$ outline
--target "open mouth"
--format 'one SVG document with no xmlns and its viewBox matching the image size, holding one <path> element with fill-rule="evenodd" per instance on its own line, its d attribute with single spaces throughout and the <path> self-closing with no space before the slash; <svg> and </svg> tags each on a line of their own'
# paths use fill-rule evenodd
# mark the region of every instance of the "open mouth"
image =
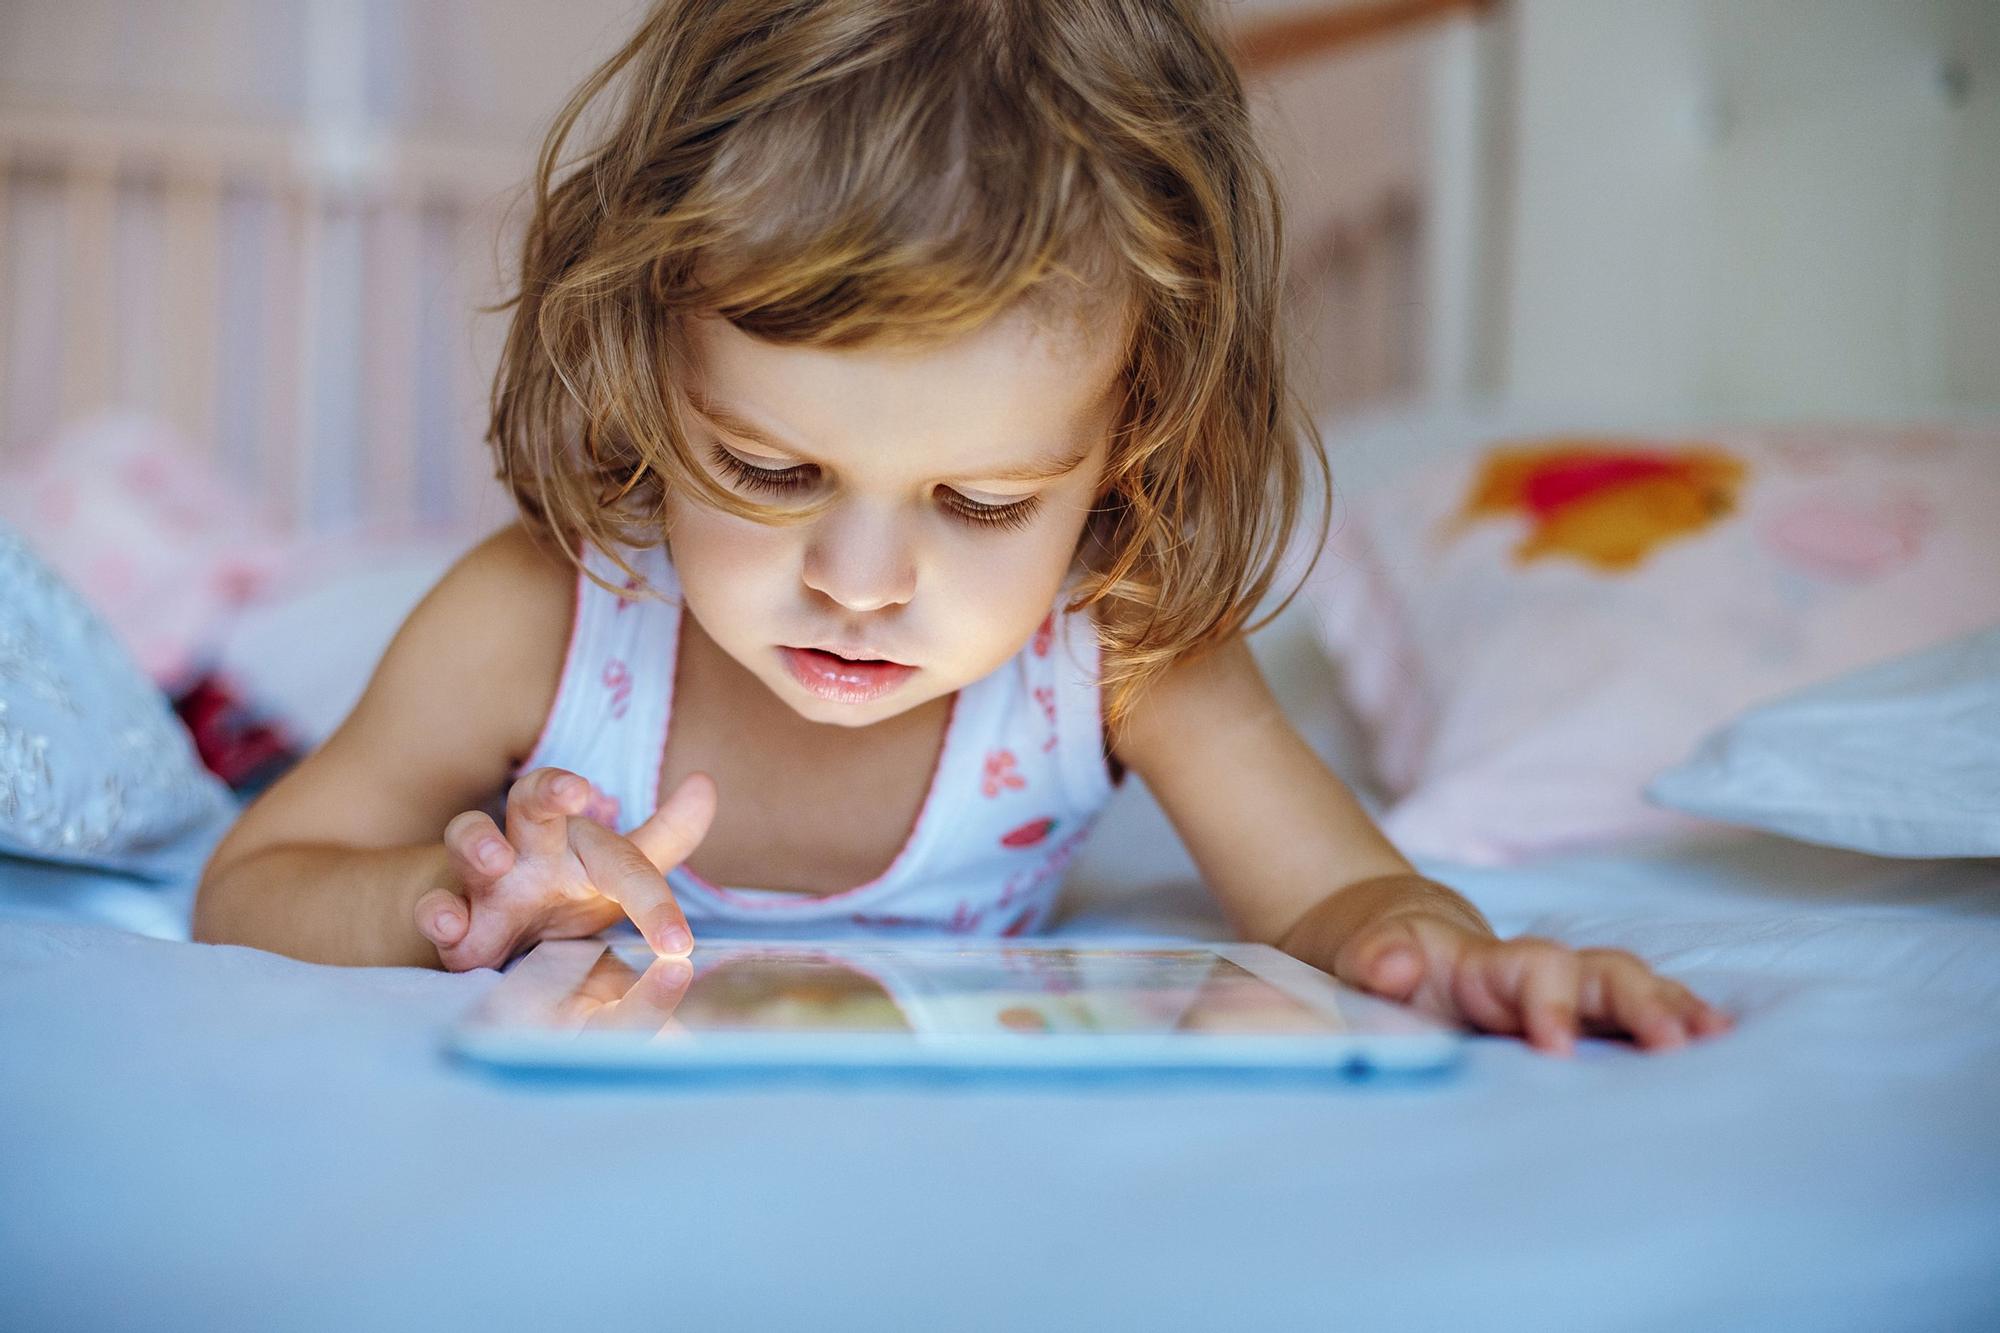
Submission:
<svg viewBox="0 0 2000 1333">
<path fill-rule="evenodd" d="M 861 665 L 874 665 L 901 666 L 906 665 L 893 660 L 879 657 L 852 655 L 824 648 L 804 648 L 796 650 L 833 663 L 843 663 Z"/>
<path fill-rule="evenodd" d="M 780 650 L 790 675 L 811 693 L 833 701 L 851 703 L 869 702 L 882 697 L 904 684 L 917 671 L 914 667 L 887 659 L 850 657 L 827 649 L 787 647 Z"/>
</svg>

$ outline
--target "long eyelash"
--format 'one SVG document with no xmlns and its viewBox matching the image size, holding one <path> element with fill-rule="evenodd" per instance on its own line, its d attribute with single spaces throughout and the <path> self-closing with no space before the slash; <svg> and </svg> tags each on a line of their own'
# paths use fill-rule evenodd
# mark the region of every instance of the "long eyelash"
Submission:
<svg viewBox="0 0 2000 1333">
<path fill-rule="evenodd" d="M 794 491 L 810 483 L 801 474 L 811 470 L 803 466 L 780 470 L 772 470 L 750 467 L 720 445 L 712 448 L 712 459 L 726 472 L 741 483 L 756 488 L 779 492 Z"/>
<path fill-rule="evenodd" d="M 978 525 L 1005 528 L 1021 528 L 1032 520 L 1039 506 L 1039 497 L 1032 497 L 1001 506 L 979 504 L 952 493 L 954 498 L 945 506 L 958 517 Z"/>
<path fill-rule="evenodd" d="M 795 491 L 810 484 L 810 479 L 804 475 L 812 470 L 808 465 L 778 470 L 754 468 L 744 463 L 727 449 L 718 445 L 712 449 L 711 456 L 723 471 L 741 483 L 752 488 L 781 493 Z M 952 497 L 945 507 L 962 520 L 975 525 L 1003 528 L 1020 528 L 1031 522 L 1039 507 L 1040 497 L 1031 497 L 1001 506 L 985 505 L 948 492 Z"/>
</svg>

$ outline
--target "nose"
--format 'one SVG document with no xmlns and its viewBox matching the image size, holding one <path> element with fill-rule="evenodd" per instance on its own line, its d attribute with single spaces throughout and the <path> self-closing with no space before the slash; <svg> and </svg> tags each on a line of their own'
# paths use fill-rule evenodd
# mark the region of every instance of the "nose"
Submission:
<svg viewBox="0 0 2000 1333">
<path fill-rule="evenodd" d="M 909 602 L 914 594 L 916 578 L 915 552 L 893 515 L 870 513 L 860 505 L 837 506 L 814 523 L 804 558 L 802 576 L 806 585 L 847 609 L 863 613 Z"/>
</svg>

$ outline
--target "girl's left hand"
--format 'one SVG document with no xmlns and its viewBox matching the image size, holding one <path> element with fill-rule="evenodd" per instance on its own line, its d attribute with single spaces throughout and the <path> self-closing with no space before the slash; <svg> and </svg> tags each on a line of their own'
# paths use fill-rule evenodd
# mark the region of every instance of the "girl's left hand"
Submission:
<svg viewBox="0 0 2000 1333">
<path fill-rule="evenodd" d="M 1734 1021 L 1678 983 L 1653 973 L 1643 961 L 1625 950 L 1604 948 L 1573 949 L 1555 941 L 1530 935 L 1500 940 L 1435 913 L 1409 912 L 1374 921 L 1355 931 L 1336 955 L 1334 975 L 1345 983 L 1413 1007 L 1439 1019 L 1495 1033 L 1520 1034 L 1545 1053 L 1568 1055 L 1578 1034 L 1631 1037 L 1643 1049 L 1664 1050 L 1728 1031 Z"/>
</svg>

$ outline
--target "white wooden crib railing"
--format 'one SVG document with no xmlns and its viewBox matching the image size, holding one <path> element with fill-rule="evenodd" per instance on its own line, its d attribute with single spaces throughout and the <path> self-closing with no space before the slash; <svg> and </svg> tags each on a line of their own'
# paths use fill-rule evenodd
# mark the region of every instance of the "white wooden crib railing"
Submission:
<svg viewBox="0 0 2000 1333">
<path fill-rule="evenodd" d="M 520 178 L 519 164 L 487 150 L 412 139 L 373 141 L 257 126 L 97 117 L 71 112 L 0 111 L 0 457 L 32 447 L 78 416 L 113 405 L 158 415 L 263 500 L 282 525 L 325 528 L 357 518 L 393 525 L 462 519 L 491 501 L 490 470 L 478 442 L 487 371 L 472 307 L 494 299 L 506 202 Z"/>
<path fill-rule="evenodd" d="M 326 530 L 358 521 L 391 528 L 497 520 L 506 510 L 480 437 L 503 316 L 474 314 L 501 292 L 531 162 L 525 153 L 350 127 L 233 124 L 9 104 L 0 88 L 0 468 L 91 412 L 117 406 L 160 417 L 293 531 Z M 1336 216 L 1292 218 L 1290 270 L 1304 390 L 1321 413 L 1407 396 L 1424 373 L 1423 278 L 1426 199 L 1404 182 L 1343 206 Z M 1447 12 L 1481 8 L 1480 0 L 1383 0 L 1245 29 L 1239 51 L 1252 80 Z"/>
</svg>

